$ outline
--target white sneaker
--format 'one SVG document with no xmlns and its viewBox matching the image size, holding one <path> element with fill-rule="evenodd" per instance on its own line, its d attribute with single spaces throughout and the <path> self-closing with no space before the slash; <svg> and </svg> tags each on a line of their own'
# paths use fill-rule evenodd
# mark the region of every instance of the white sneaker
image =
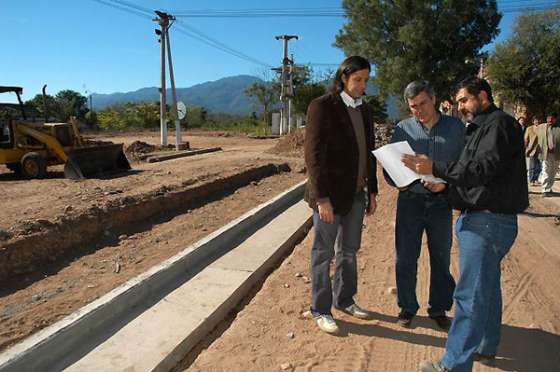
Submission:
<svg viewBox="0 0 560 372">
<path fill-rule="evenodd" d="M 323 331 L 327 333 L 332 333 L 330 334 L 336 333 L 340 330 L 339 329 L 336 323 L 331 315 L 319 315 L 315 317 L 315 320 L 319 328 Z"/>
<path fill-rule="evenodd" d="M 369 319 L 371 314 L 367 311 L 363 309 L 355 303 L 345 308 L 337 308 L 341 311 L 357 318 L 362 319 Z"/>
</svg>

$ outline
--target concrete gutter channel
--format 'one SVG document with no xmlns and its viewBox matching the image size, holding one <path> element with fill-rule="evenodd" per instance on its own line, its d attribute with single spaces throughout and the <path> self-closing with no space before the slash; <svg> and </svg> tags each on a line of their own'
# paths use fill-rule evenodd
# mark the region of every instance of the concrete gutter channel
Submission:
<svg viewBox="0 0 560 372">
<path fill-rule="evenodd" d="M 179 158 L 184 157 L 196 155 L 209 153 L 213 152 L 222 151 L 222 147 L 214 147 L 212 148 L 208 148 L 192 150 L 176 151 L 171 152 L 163 154 L 159 154 L 155 155 L 148 154 L 144 160 L 149 163 L 157 162 Z"/>
<path fill-rule="evenodd" d="M 129 281 L 100 298 L 0 354 L 0 371 L 56 371 L 66 369 L 72 371 L 166 371 L 174 366 L 223 319 L 268 272 L 307 232 L 311 225 L 311 212 L 302 200 L 305 180 L 271 200 L 257 207 L 157 266 Z"/>
</svg>

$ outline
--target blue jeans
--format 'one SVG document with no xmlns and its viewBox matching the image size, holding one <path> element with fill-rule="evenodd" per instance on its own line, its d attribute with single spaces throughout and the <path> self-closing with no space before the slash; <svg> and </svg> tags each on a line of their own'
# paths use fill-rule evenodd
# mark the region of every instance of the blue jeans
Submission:
<svg viewBox="0 0 560 372">
<path fill-rule="evenodd" d="M 475 352 L 486 355 L 496 355 L 501 335 L 502 299 L 500 280 L 501 274 L 501 261 L 509 251 L 515 240 L 518 230 L 516 215 L 479 212 L 462 213 L 457 220 L 455 229 L 459 240 L 460 248 L 460 277 L 454 294 L 455 306 L 455 313 L 446 344 L 446 351 L 442 360 L 443 365 L 455 372 L 472 371 L 473 361 L 473 356 Z"/>
<path fill-rule="evenodd" d="M 313 214 L 313 220 L 315 235 L 311 252 L 311 269 L 312 299 L 311 310 L 313 315 L 330 314 L 334 295 L 334 305 L 339 308 L 346 308 L 354 303 L 353 297 L 357 292 L 357 265 L 356 254 L 361 244 L 362 226 L 366 203 L 366 197 L 364 192 L 359 192 L 355 196 L 351 210 L 345 215 L 335 215 L 333 225 L 320 220 L 317 210 Z M 332 286 L 330 276 L 330 264 L 335 255 L 335 273 Z M 335 254 L 335 241 L 337 245 Z"/>
<path fill-rule="evenodd" d="M 528 176 L 529 182 L 534 182 L 538 181 L 542 168 L 541 162 L 538 157 L 539 156 L 531 156 L 533 157 L 529 157 Z"/>
<path fill-rule="evenodd" d="M 452 214 L 451 209 L 444 195 L 440 194 L 421 194 L 408 191 L 398 193 L 395 236 L 396 246 L 396 275 L 398 306 L 402 309 L 414 315 L 419 309 L 416 293 L 417 275 L 417 263 L 421 250 L 422 235 L 426 230 L 431 269 L 428 313 L 432 316 L 442 315 L 452 307 L 455 282 L 449 270 L 452 239 Z"/>
</svg>

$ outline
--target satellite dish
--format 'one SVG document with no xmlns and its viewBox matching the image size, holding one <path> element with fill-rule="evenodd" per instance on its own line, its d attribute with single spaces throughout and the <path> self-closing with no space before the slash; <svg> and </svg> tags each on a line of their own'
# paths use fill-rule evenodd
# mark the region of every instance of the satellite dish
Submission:
<svg viewBox="0 0 560 372">
<path fill-rule="evenodd" d="M 187 112 L 187 108 L 185 104 L 181 101 L 180 100 L 177 104 L 177 109 L 178 119 L 181 120 L 184 118 L 185 118 Z"/>
</svg>

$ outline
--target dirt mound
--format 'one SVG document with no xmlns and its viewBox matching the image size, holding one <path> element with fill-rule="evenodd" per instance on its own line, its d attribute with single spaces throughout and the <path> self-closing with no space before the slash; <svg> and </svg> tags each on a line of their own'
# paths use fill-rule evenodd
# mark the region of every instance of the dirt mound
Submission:
<svg viewBox="0 0 560 372">
<path fill-rule="evenodd" d="M 274 154 L 294 156 L 295 157 L 303 157 L 304 151 L 303 147 L 304 145 L 305 133 L 305 129 L 298 129 L 293 131 L 289 134 L 281 138 L 276 144 L 269 152 Z"/>
<path fill-rule="evenodd" d="M 136 160 L 140 160 L 142 157 L 142 155 L 156 151 L 156 146 L 147 143 L 139 140 L 133 142 L 125 148 L 126 155 Z"/>
</svg>

